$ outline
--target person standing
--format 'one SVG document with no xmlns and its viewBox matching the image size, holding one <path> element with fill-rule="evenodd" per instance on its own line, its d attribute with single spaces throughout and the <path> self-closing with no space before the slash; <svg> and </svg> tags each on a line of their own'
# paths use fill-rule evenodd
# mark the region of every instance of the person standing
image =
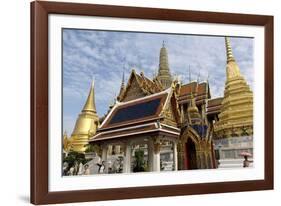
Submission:
<svg viewBox="0 0 281 206">
<path fill-rule="evenodd" d="M 84 171 L 84 168 L 82 162 L 80 162 L 78 171 L 78 175 L 83 175 Z"/>
<path fill-rule="evenodd" d="M 248 156 L 245 155 L 244 158 L 243 165 L 244 169 L 245 167 L 249 167 L 250 165 L 250 163 L 254 162 L 249 160 L 248 161 Z"/>
<path fill-rule="evenodd" d="M 84 167 L 84 175 L 90 175 L 90 171 L 89 166 L 87 163 Z"/>
</svg>

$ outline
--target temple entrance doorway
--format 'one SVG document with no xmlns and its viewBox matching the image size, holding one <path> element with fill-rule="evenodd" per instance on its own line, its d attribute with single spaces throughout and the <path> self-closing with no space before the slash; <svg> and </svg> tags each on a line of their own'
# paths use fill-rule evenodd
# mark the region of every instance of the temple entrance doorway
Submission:
<svg viewBox="0 0 281 206">
<path fill-rule="evenodd" d="M 195 144 L 191 138 L 188 138 L 187 142 L 186 143 L 186 161 L 187 169 L 196 169 L 199 167 L 197 167 L 196 150 Z"/>
</svg>

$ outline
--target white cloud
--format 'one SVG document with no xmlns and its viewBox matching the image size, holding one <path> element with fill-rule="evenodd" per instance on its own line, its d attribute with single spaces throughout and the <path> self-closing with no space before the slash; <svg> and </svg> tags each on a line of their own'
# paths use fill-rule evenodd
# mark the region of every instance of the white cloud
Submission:
<svg viewBox="0 0 281 206">
<path fill-rule="evenodd" d="M 103 115 L 107 110 L 109 104 L 119 92 L 123 69 L 125 69 L 127 79 L 133 66 L 138 72 L 142 71 L 151 78 L 158 68 L 159 60 L 159 53 L 163 39 L 168 52 L 171 73 L 179 75 L 184 82 L 188 82 L 189 76 L 188 68 L 191 68 L 192 79 L 196 79 L 200 69 L 200 80 L 206 80 L 209 73 L 209 78 L 211 93 L 213 97 L 222 96 L 225 82 L 225 68 L 226 64 L 225 45 L 223 37 L 198 36 L 156 34 L 144 33 L 122 32 L 109 32 L 85 30 L 64 30 L 63 39 L 64 44 L 63 59 L 64 64 L 63 71 L 63 79 L 64 111 L 64 115 L 73 117 L 68 121 L 75 121 L 77 116 L 81 109 L 88 94 L 90 84 L 93 76 L 95 76 L 96 104 L 99 115 Z M 253 83 L 253 41 L 248 38 L 231 38 L 234 55 L 240 67 L 242 73 L 252 86 Z"/>
</svg>

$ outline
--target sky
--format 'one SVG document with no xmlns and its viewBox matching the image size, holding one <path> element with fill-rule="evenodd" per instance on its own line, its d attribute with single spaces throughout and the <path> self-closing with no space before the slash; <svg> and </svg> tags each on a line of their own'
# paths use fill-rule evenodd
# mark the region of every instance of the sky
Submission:
<svg viewBox="0 0 281 206">
<path fill-rule="evenodd" d="M 87 98 L 92 80 L 95 79 L 95 97 L 97 112 L 100 117 L 106 113 L 109 105 L 119 93 L 123 71 L 125 71 L 125 79 L 127 83 L 132 67 L 138 73 L 142 71 L 147 77 L 152 78 L 159 66 L 159 56 L 163 41 L 167 49 L 170 69 L 172 76 L 177 75 L 183 83 L 189 83 L 189 67 L 191 74 L 191 79 L 202 81 L 209 80 L 211 95 L 212 98 L 223 96 L 224 86 L 226 78 L 226 54 L 224 36 L 209 36 L 164 34 L 152 33 L 107 31 L 68 29 L 63 29 L 63 52 L 62 56 L 63 64 L 63 131 L 66 131 L 69 136 L 72 133 L 76 120 L 84 105 Z M 254 75 L 253 48 L 253 39 L 249 38 L 245 38 L 231 37 L 230 40 L 234 56 L 242 74 L 252 89 Z"/>
</svg>

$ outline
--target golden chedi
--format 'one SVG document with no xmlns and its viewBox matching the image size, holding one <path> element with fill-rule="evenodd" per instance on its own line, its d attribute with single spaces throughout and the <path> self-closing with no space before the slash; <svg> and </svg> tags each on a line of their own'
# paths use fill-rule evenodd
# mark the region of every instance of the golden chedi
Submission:
<svg viewBox="0 0 281 206">
<path fill-rule="evenodd" d="M 161 84 L 164 89 L 171 87 L 172 81 L 172 77 L 170 71 L 168 59 L 168 55 L 167 50 L 165 46 L 164 41 L 162 47 L 160 51 L 159 64 L 158 74 L 156 78 L 160 81 Z"/>
<path fill-rule="evenodd" d="M 93 81 L 90 89 L 88 97 L 84 106 L 81 113 L 79 115 L 76 122 L 75 127 L 71 136 L 72 142 L 72 151 L 78 152 L 80 153 L 84 153 L 86 149 L 89 142 L 89 138 L 96 134 L 97 129 L 99 125 L 99 119 L 96 110 L 95 102 L 94 81 Z"/>
<path fill-rule="evenodd" d="M 200 116 L 199 111 L 196 105 L 195 99 L 193 95 L 193 93 L 191 93 L 191 97 L 190 104 L 188 108 L 188 111 L 187 112 L 189 116 L 189 123 L 192 125 L 196 124 L 197 125 L 201 124 L 201 114 Z"/>
<path fill-rule="evenodd" d="M 234 58 L 230 44 L 228 37 L 225 38 L 227 59 L 226 72 L 226 80 L 224 94 L 224 98 L 222 102 L 222 106 L 220 114 L 218 115 L 219 121 L 215 125 L 214 130 L 216 138 L 221 138 L 237 136 L 247 136 L 252 135 L 253 131 L 253 94 L 249 86 L 243 76 L 241 75 L 239 67 Z"/>
<path fill-rule="evenodd" d="M 66 157 L 71 150 L 72 146 L 72 138 L 68 138 L 66 131 L 65 131 L 63 135 L 63 153 L 66 154 Z"/>
</svg>

